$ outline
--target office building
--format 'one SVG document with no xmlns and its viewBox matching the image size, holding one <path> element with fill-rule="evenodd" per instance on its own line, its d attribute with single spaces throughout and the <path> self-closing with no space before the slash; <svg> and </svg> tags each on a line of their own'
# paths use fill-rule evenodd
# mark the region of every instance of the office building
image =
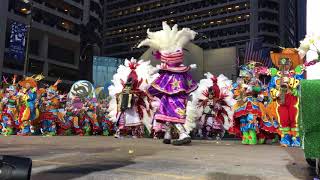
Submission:
<svg viewBox="0 0 320 180">
<path fill-rule="evenodd" d="M 199 33 L 194 42 L 203 49 L 213 49 L 229 47 L 236 47 L 238 56 L 243 57 L 245 51 L 246 43 L 250 41 L 262 40 L 262 47 L 275 48 L 279 46 L 290 47 L 297 47 L 299 38 L 305 33 L 305 26 L 297 25 L 305 20 L 305 10 L 300 10 L 305 6 L 306 2 L 302 0 L 191 0 L 132 0 L 128 1 L 124 0 L 109 0 L 104 5 L 103 55 L 115 57 L 139 57 L 147 49 L 135 49 L 137 44 L 146 37 L 146 29 L 150 28 L 151 32 L 161 29 L 161 21 L 167 21 L 170 25 L 177 24 L 181 27 L 189 27 Z"/>
<path fill-rule="evenodd" d="M 101 36 L 102 27 L 103 5 L 103 0 L 1 0 L 0 9 L 0 74 L 9 76 L 13 74 L 22 75 L 26 74 L 29 75 L 42 72 L 48 81 L 54 81 L 60 77 L 66 84 L 70 84 L 79 79 L 85 70 L 80 68 L 82 63 L 90 60 L 87 56 L 88 49 L 92 49 L 92 43 L 85 37 L 88 30 L 88 26 L 95 27 L 90 29 L 97 36 Z M 21 39 L 21 43 L 19 46 L 19 36 L 26 37 Z M 87 67 L 87 71 L 91 71 L 92 67 Z M 24 54 L 27 48 L 28 54 Z"/>
</svg>

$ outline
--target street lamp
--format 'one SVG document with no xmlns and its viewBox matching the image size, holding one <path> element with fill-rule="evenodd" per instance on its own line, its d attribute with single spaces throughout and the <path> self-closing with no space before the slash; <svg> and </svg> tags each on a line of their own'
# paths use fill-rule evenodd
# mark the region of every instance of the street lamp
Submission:
<svg viewBox="0 0 320 180">
<path fill-rule="evenodd" d="M 29 21 L 27 27 L 28 28 L 27 31 L 26 47 L 25 51 L 25 55 L 24 66 L 23 75 L 25 76 L 27 75 L 27 71 L 29 59 L 29 52 L 28 54 L 29 48 L 30 35 L 32 20 L 32 16 L 33 2 L 30 0 L 22 0 L 24 3 L 29 4 L 30 4 L 30 10 L 28 14 L 29 16 Z"/>
</svg>

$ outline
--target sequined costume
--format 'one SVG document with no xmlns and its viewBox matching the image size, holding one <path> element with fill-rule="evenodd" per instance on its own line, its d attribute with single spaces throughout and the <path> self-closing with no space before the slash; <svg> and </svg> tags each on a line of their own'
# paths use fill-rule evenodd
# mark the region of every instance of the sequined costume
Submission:
<svg viewBox="0 0 320 180">
<path fill-rule="evenodd" d="M 146 93 L 146 89 L 150 86 L 148 82 L 152 82 L 157 75 L 156 72 L 156 68 L 150 65 L 150 61 L 144 61 L 142 60 L 138 61 L 132 58 L 131 60 L 125 60 L 124 65 L 120 65 L 117 72 L 114 76 L 113 83 L 109 88 L 109 92 L 112 98 L 109 105 L 109 116 L 111 121 L 115 124 L 116 128 L 116 132 L 115 137 L 119 137 L 125 134 L 132 135 L 132 137 L 142 137 L 145 133 L 145 128 L 147 129 L 146 133 L 150 133 L 152 117 L 153 117 L 153 108 L 151 105 L 152 98 Z"/>
<path fill-rule="evenodd" d="M 162 22 L 163 30 L 155 32 L 150 32 L 148 29 L 148 38 L 143 41 L 139 44 L 139 47 L 144 46 L 149 46 L 157 51 L 159 59 L 160 57 L 161 64 L 158 78 L 152 82 L 151 87 L 147 90 L 151 95 L 160 98 L 160 106 L 155 115 L 154 120 L 167 126 L 164 143 L 171 143 L 171 126 L 173 126 L 179 131 L 179 139 L 172 142 L 175 145 L 187 144 L 191 142 L 191 139 L 183 125 L 186 123 L 186 113 L 187 99 L 190 93 L 194 91 L 197 87 L 197 83 L 192 78 L 188 71 L 192 68 L 191 67 L 183 65 L 183 48 L 189 41 L 194 39 L 196 32 L 186 28 L 179 31 L 177 25 L 175 25 L 171 28 L 166 22 Z"/>
<path fill-rule="evenodd" d="M 200 137 L 211 138 L 211 136 L 215 136 L 216 140 L 220 140 L 224 136 L 225 130 L 228 130 L 230 126 L 230 123 L 233 119 L 233 107 L 236 101 L 233 99 L 232 86 L 232 81 L 223 75 L 215 76 L 210 73 L 206 73 L 205 75 L 207 78 L 201 80 L 199 84 L 199 88 L 191 94 L 192 100 L 188 102 L 187 113 L 187 121 L 185 125 L 186 129 L 190 130 L 195 129 Z"/>
<path fill-rule="evenodd" d="M 14 76 L 12 84 L 6 89 L 6 93 L 3 96 L 1 102 L 3 106 L 2 107 L 2 113 L 0 121 L 1 125 L 2 128 L 1 133 L 5 135 L 14 135 L 17 127 L 18 117 L 18 107 L 17 109 L 18 103 L 17 92 L 16 80 L 16 76 Z"/>
<path fill-rule="evenodd" d="M 17 133 L 20 135 L 30 135 L 34 132 L 35 132 L 33 124 L 33 121 L 40 115 L 36 106 L 37 92 L 36 94 L 37 88 L 37 81 L 38 81 L 44 78 L 42 75 L 36 75 L 38 76 L 26 77 L 21 81 L 20 80 L 19 84 L 22 88 L 18 94 L 19 98 L 20 107 L 19 118 L 19 130 L 21 130 Z"/>
<path fill-rule="evenodd" d="M 273 68 L 270 69 L 270 74 L 272 78 L 270 84 L 270 91 L 274 99 L 274 105 L 273 109 L 276 114 L 280 125 L 279 130 L 281 137 L 280 142 L 282 146 L 295 146 L 299 147 L 301 145 L 298 126 L 299 106 L 299 94 L 300 80 L 303 79 L 303 73 L 304 69 L 302 65 L 298 65 L 301 61 L 297 50 L 288 48 L 279 53 L 271 53 L 271 55 L 273 62 L 279 69 Z"/>
<path fill-rule="evenodd" d="M 264 116 L 263 108 L 263 104 L 257 100 L 257 96 L 261 91 L 259 80 L 255 75 L 255 62 L 252 62 L 246 65 L 242 65 L 240 71 L 240 77 L 234 85 L 234 92 L 235 98 L 237 102 L 234 107 L 235 112 L 234 113 L 234 119 L 233 126 L 229 129 L 229 133 L 242 137 L 242 144 L 257 144 L 257 135 L 259 132 L 259 124 Z"/>
</svg>

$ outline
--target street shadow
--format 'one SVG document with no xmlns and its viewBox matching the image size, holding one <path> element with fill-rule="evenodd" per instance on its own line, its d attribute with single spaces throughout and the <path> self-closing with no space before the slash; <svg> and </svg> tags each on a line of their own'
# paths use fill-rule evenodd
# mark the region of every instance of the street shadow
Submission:
<svg viewBox="0 0 320 180">
<path fill-rule="evenodd" d="M 314 177 L 316 177 L 316 173 L 314 168 L 308 166 L 298 165 L 294 163 L 291 163 L 286 166 L 288 170 L 295 178 L 303 180 L 314 180 Z"/>
<path fill-rule="evenodd" d="M 303 151 L 299 148 L 287 148 L 286 150 L 293 160 L 289 160 L 289 162 L 286 166 L 287 169 L 295 178 L 303 180 L 313 180 L 316 176 L 315 169 L 309 166 L 306 161 L 304 157 Z"/>
<path fill-rule="evenodd" d="M 255 176 L 244 175 L 234 174 L 230 174 L 218 172 L 216 173 L 209 173 L 206 178 L 206 180 L 261 180 L 261 179 Z"/>
<path fill-rule="evenodd" d="M 70 166 L 65 166 L 59 167 L 55 169 L 45 171 L 35 174 L 32 175 L 32 180 L 58 180 L 56 179 L 70 180 L 74 178 L 79 178 L 95 172 L 106 171 L 123 167 L 135 163 L 132 161 L 125 161 L 121 162 L 103 164 L 85 164 Z"/>
</svg>

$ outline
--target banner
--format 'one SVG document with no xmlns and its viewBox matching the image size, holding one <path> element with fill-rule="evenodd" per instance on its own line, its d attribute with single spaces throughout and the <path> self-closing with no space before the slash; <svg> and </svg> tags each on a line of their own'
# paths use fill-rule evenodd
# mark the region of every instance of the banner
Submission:
<svg viewBox="0 0 320 180">
<path fill-rule="evenodd" d="M 25 56 L 26 42 L 27 26 L 24 24 L 18 22 L 12 21 L 11 25 L 11 29 L 9 43 L 9 52 L 8 52 L 10 57 L 22 63 L 24 62 Z"/>
</svg>

